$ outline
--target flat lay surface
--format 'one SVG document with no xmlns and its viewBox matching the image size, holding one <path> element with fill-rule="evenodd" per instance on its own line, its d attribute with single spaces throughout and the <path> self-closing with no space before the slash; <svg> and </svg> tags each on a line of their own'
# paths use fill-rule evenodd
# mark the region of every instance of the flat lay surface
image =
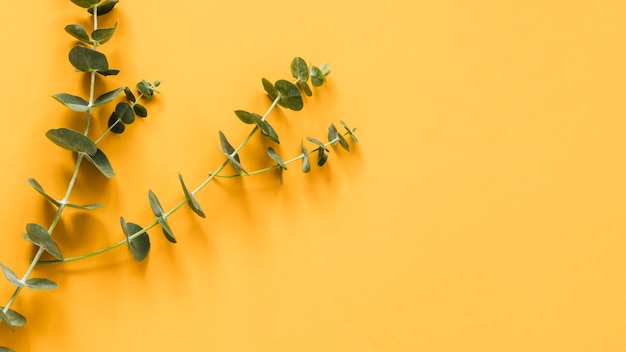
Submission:
<svg viewBox="0 0 626 352">
<path fill-rule="evenodd" d="M 241 178 L 218 178 L 195 196 L 207 215 L 205 220 L 183 207 L 168 219 L 179 243 L 169 244 L 158 227 L 149 231 L 152 247 L 147 259 L 136 263 L 126 246 L 83 261 L 35 268 L 33 276 L 53 279 L 60 287 L 51 291 L 24 290 L 12 306 L 29 320 L 13 334 L 4 323 L 0 327 L 0 345 L 23 351 L 622 351 L 626 341 L 622 330 L 626 322 L 626 74 L 626 3 L 619 1 L 319 1 L 315 2 L 253 1 L 122 1 L 98 23 L 103 28 L 118 24 L 114 37 L 100 48 L 120 75 L 97 78 L 98 94 L 143 79 L 162 82 L 145 119 L 135 121 L 124 134 L 109 136 L 97 145 L 105 151 L 117 175 L 109 181 L 90 165 L 82 165 L 71 200 L 77 204 L 104 203 L 105 207 L 92 211 L 66 210 L 53 236 L 67 258 L 89 252 L 124 239 L 119 217 L 145 226 L 154 220 L 147 197 L 151 189 L 168 210 L 183 199 L 178 172 L 193 189 L 223 162 L 218 130 L 238 145 L 251 130 L 232 113 L 240 109 L 263 114 L 270 104 L 260 80 L 291 79 L 290 62 L 297 55 L 316 65 L 330 62 L 329 82 L 304 99 L 303 111 L 275 110 L 268 119 L 281 137 L 278 145 L 255 138 L 240 154 L 243 165 L 254 169 L 271 164 L 264 150 L 270 145 L 287 159 L 297 156 L 307 135 L 325 141 L 328 126 L 341 120 L 356 128 L 359 144 L 352 143 L 350 152 L 333 146 L 327 164 L 302 174 L 299 163 L 290 164 L 281 185 L 275 172 Z M 63 92 L 86 96 L 89 74 L 74 72 L 67 54 L 77 42 L 62 29 L 71 22 L 89 26 L 90 16 L 67 0 L 19 1 L 0 11 L 3 127 L 0 149 L 2 231 L 0 235 L 0 261 L 22 275 L 35 251 L 21 236 L 28 222 L 49 225 L 55 210 L 25 180 L 35 178 L 48 192 L 61 198 L 73 170 L 75 155 L 52 144 L 44 135 L 52 127 L 84 128 L 84 114 L 73 112 L 50 97 Z M 110 107 L 94 115 L 92 137 L 105 131 Z M 4 278 L 0 283 L 0 306 L 5 305 L 14 290 Z"/>
</svg>

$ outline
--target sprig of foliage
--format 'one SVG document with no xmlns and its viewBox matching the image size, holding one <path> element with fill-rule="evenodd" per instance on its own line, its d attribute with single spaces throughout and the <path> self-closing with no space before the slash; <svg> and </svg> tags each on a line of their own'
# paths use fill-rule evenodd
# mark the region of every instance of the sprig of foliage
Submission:
<svg viewBox="0 0 626 352">
<path fill-rule="evenodd" d="M 0 323 L 4 322 L 13 332 L 16 327 L 24 326 L 27 318 L 11 308 L 21 291 L 25 288 L 37 290 L 50 290 L 58 287 L 54 281 L 44 278 L 31 278 L 32 272 L 43 254 L 47 252 L 55 258 L 63 260 L 62 252 L 52 237 L 65 208 L 74 208 L 82 210 L 91 210 L 104 206 L 100 204 L 77 205 L 69 201 L 82 164 L 84 160 L 90 162 L 107 178 L 115 177 L 115 173 L 106 155 L 97 145 L 109 132 L 122 133 L 127 125 L 133 122 L 136 116 L 143 118 L 147 116 L 147 109 L 139 103 L 143 100 L 150 100 L 156 91 L 159 82 L 149 83 L 143 80 L 136 85 L 138 95 L 136 96 L 129 87 L 120 87 L 96 97 L 96 75 L 109 76 L 118 74 L 119 70 L 110 68 L 107 56 L 97 49 L 112 38 L 117 27 L 117 23 L 111 28 L 98 28 L 98 17 L 110 12 L 119 0 L 72 0 L 73 3 L 87 10 L 93 20 L 93 28 L 90 35 L 82 25 L 72 24 L 65 27 L 65 31 L 80 42 L 71 49 L 68 56 L 70 64 L 78 71 L 90 76 L 89 94 L 87 98 L 68 93 L 59 93 L 52 97 L 74 112 L 85 114 L 85 126 L 82 132 L 63 127 L 47 131 L 46 137 L 57 146 L 77 154 L 73 172 L 62 198 L 58 199 L 46 192 L 39 182 L 32 178 L 27 180 L 34 190 L 56 207 L 56 212 L 48 228 L 32 222 L 27 225 L 23 238 L 35 245 L 38 249 L 25 273 L 20 277 L 4 263 L 0 263 L 3 274 L 11 285 L 16 286 L 6 305 L 0 307 Z M 116 100 L 124 91 L 126 100 L 117 104 L 108 121 L 109 128 L 96 139 L 92 139 L 89 135 L 94 109 L 106 106 Z M 11 351 L 8 347 L 0 347 L 0 352 Z"/>
<path fill-rule="evenodd" d="M 333 123 L 328 130 L 328 142 L 324 143 L 310 136 L 306 139 L 317 147 L 310 152 L 301 143 L 299 155 L 284 162 L 273 148 L 269 147 L 265 155 L 275 164 L 265 168 L 253 171 L 247 171 L 239 154 L 257 132 L 274 143 L 280 143 L 278 134 L 267 120 L 272 111 L 278 106 L 295 111 L 300 111 L 304 106 L 303 95 L 312 96 L 313 92 L 308 82 L 314 87 L 320 87 L 325 83 L 330 71 L 328 64 L 319 67 L 307 64 L 301 57 L 295 57 L 290 65 L 294 82 L 282 79 L 273 83 L 267 79 L 262 79 L 263 88 L 272 102 L 264 115 L 237 109 L 234 114 L 243 124 L 255 126 L 238 146 L 234 147 L 222 131 L 218 132 L 220 146 L 216 149 L 226 158 L 194 191 L 188 188 L 181 174 L 178 175 L 184 198 L 168 211 L 164 209 L 156 194 L 151 190 L 148 191 L 148 200 L 156 220 L 144 227 L 132 222 L 127 222 L 124 217 L 119 218 L 125 238 L 109 246 L 96 251 L 74 257 L 40 262 L 44 264 L 55 264 L 86 259 L 122 246 L 127 245 L 133 257 L 138 261 L 145 259 L 150 251 L 150 238 L 147 232 L 158 225 L 168 241 L 176 244 L 177 240 L 167 218 L 187 204 L 194 213 L 203 218 L 207 216 L 194 196 L 217 177 L 228 177 L 247 176 L 278 169 L 282 180 L 282 172 L 287 169 L 287 164 L 302 160 L 302 172 L 310 172 L 310 154 L 317 153 L 317 165 L 321 166 L 325 164 L 328 158 L 329 147 L 339 145 L 349 151 L 351 147 L 344 136 L 350 136 L 354 142 L 359 143 L 354 133 L 356 129 L 348 127 L 342 120 L 341 123 L 346 131 L 340 134 Z M 236 175 L 226 175 L 221 174 L 229 164 L 235 169 Z"/>
</svg>

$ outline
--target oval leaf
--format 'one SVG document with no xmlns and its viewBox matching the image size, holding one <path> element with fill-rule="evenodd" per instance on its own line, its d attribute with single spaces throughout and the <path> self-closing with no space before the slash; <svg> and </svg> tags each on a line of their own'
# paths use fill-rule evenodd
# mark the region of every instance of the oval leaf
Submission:
<svg viewBox="0 0 626 352">
<path fill-rule="evenodd" d="M 201 207 L 194 197 L 192 193 L 192 192 L 189 191 L 184 182 L 182 175 L 180 173 L 178 174 L 180 182 L 188 204 L 194 213 L 203 218 L 207 217 L 206 216 Z"/>
<path fill-rule="evenodd" d="M 267 151 L 268 155 L 275 161 L 277 162 L 278 166 L 282 169 L 287 170 L 287 166 L 286 165 L 282 160 L 279 155 L 275 152 L 273 148 L 269 147 Z"/>
<path fill-rule="evenodd" d="M 177 242 L 175 236 L 174 236 L 172 231 L 168 224 L 166 219 L 163 217 L 156 217 L 157 221 L 161 226 L 164 234 L 167 240 L 172 243 L 176 243 Z"/>
<path fill-rule="evenodd" d="M 129 222 L 127 224 L 122 216 L 120 219 L 123 231 L 127 239 L 128 245 L 132 255 L 137 261 L 141 261 L 145 259 L 149 252 L 150 248 L 150 240 L 148 234 L 145 232 L 131 239 L 131 236 L 133 236 L 137 233 L 143 230 L 139 225 Z"/>
<path fill-rule="evenodd" d="M 70 208 L 78 209 L 83 210 L 92 210 L 96 209 L 101 208 L 105 205 L 101 204 L 94 204 L 80 205 L 68 203 L 65 205 Z"/>
<path fill-rule="evenodd" d="M 328 141 L 330 144 L 334 146 L 335 145 L 338 143 L 338 132 L 334 124 L 331 124 L 328 129 Z"/>
<path fill-rule="evenodd" d="M 90 43 L 90 39 L 85 29 L 81 25 L 75 24 L 70 24 L 65 27 L 65 31 L 72 36 L 80 41 L 81 41 L 88 44 Z"/>
<path fill-rule="evenodd" d="M 109 70 L 108 62 L 105 55 L 102 53 L 84 46 L 74 46 L 69 53 L 69 61 L 78 71 L 91 72 L 105 72 Z"/>
<path fill-rule="evenodd" d="M 156 217 L 162 217 L 164 216 L 164 212 L 162 207 L 158 199 L 154 193 L 153 191 L 149 190 L 148 194 L 149 200 L 150 205 L 153 212 Z"/>
<path fill-rule="evenodd" d="M 99 44 L 103 44 L 105 43 L 111 39 L 114 33 L 118 23 L 116 22 L 113 27 L 109 28 L 105 28 L 97 29 L 96 30 L 92 32 L 92 36 L 93 40 Z"/>
<path fill-rule="evenodd" d="M 115 113 L 120 120 L 125 124 L 130 124 L 134 122 L 135 118 L 135 114 L 131 105 L 125 102 L 121 102 L 116 105 Z"/>
<path fill-rule="evenodd" d="M 146 109 L 143 105 L 138 104 L 134 104 L 133 107 L 133 109 L 135 113 L 138 117 L 144 118 L 147 117 L 148 113 Z"/>
<path fill-rule="evenodd" d="M 308 138 L 306 139 L 315 144 L 320 148 L 326 151 L 329 151 L 324 144 L 320 141 L 312 137 L 306 137 Z"/>
<path fill-rule="evenodd" d="M 326 78 L 324 74 L 321 69 L 315 66 L 312 66 L 311 69 L 310 78 L 311 76 L 311 82 L 314 87 L 318 87 L 322 86 L 325 82 Z"/>
<path fill-rule="evenodd" d="M 313 93 L 310 87 L 307 82 L 299 81 L 298 80 L 298 85 L 307 96 L 310 97 L 314 94 Z"/>
<path fill-rule="evenodd" d="M 27 321 L 25 317 L 21 314 L 16 311 L 9 309 L 5 314 L 3 320 L 10 322 L 12 326 L 19 327 L 23 326 L 25 325 Z M 3 312 L 5 307 L 0 306 L 0 310 L 4 314 Z"/>
<path fill-rule="evenodd" d="M 243 123 L 248 124 L 254 124 L 255 122 L 254 114 L 246 111 L 240 110 L 236 110 L 235 113 L 236 115 Z"/>
<path fill-rule="evenodd" d="M 264 89 L 267 93 L 271 100 L 275 100 L 279 95 L 279 94 L 274 85 L 268 80 L 264 78 L 262 78 L 262 82 Z"/>
<path fill-rule="evenodd" d="M 25 281 L 25 286 L 30 289 L 39 290 L 51 290 L 56 288 L 59 286 L 53 281 L 48 279 L 40 278 L 32 278 Z"/>
<path fill-rule="evenodd" d="M 298 79 L 300 81 L 305 83 L 308 81 L 309 77 L 309 71 L 308 66 L 304 59 L 300 58 L 301 57 L 297 57 L 292 60 L 291 67 L 291 72 L 293 77 Z"/>
<path fill-rule="evenodd" d="M 100 4 L 97 8 L 97 15 L 100 16 L 109 13 L 119 1 L 120 0 L 107 0 Z M 93 8 L 88 8 L 88 12 L 93 15 Z"/>
<path fill-rule="evenodd" d="M 97 98 L 96 99 L 93 105 L 95 107 L 97 107 L 107 103 L 113 100 L 122 92 L 124 88 L 122 87 L 109 92 L 105 93 L 101 95 Z"/>
<path fill-rule="evenodd" d="M 93 156 L 89 155 L 86 155 L 87 160 L 91 162 L 106 178 L 112 178 L 116 175 L 108 159 L 104 153 L 98 148 L 96 152 Z"/>
<path fill-rule="evenodd" d="M 54 241 L 51 236 L 48 232 L 43 226 L 33 223 L 29 223 L 26 227 L 26 234 L 24 234 L 24 238 L 39 246 L 45 250 L 57 259 L 62 260 L 63 258 L 62 254 L 58 246 Z"/>
<path fill-rule="evenodd" d="M 355 143 L 360 143 L 354 133 L 356 130 L 356 128 L 351 128 L 342 120 L 340 120 L 340 122 L 346 130 L 347 132 Z"/>
<path fill-rule="evenodd" d="M 99 0 L 71 0 L 73 3 L 81 7 L 86 8 L 90 8 L 99 3 L 101 1 Z"/>
<path fill-rule="evenodd" d="M 125 130 L 125 126 L 123 122 L 119 118 L 115 111 L 113 111 L 108 121 L 108 127 L 113 133 L 120 134 L 124 132 Z"/>
<path fill-rule="evenodd" d="M 277 134 L 271 125 L 266 121 L 260 120 L 263 126 L 263 127 L 259 124 L 257 124 L 261 129 L 262 134 L 274 142 L 278 144 L 280 144 L 280 142 Z"/>
<path fill-rule="evenodd" d="M 325 152 L 324 149 L 319 149 L 317 163 L 317 165 L 321 167 L 322 166 L 325 164 L 328 158 L 328 156 Z"/>
<path fill-rule="evenodd" d="M 301 94 L 298 88 L 292 83 L 288 81 L 284 80 L 280 80 L 276 82 L 275 87 L 278 92 L 280 96 L 279 105 L 292 110 L 297 111 L 301 110 L 303 107 L 303 102 Z"/>
<path fill-rule="evenodd" d="M 34 189 L 46 199 L 58 207 L 60 206 L 60 202 L 55 199 L 46 193 L 42 187 L 35 179 L 31 178 L 30 177 L 27 181 Z"/>
<path fill-rule="evenodd" d="M 134 103 L 136 100 L 136 98 L 134 94 L 129 87 L 125 87 L 124 90 L 124 92 L 126 96 L 127 100 Z"/>
<path fill-rule="evenodd" d="M 78 112 L 85 112 L 89 110 L 89 103 L 81 97 L 65 93 L 61 93 L 59 94 L 53 95 L 53 98 L 72 110 Z"/>
<path fill-rule="evenodd" d="M 4 275 L 11 284 L 19 288 L 19 287 L 23 286 L 23 284 L 14 272 L 9 268 L 2 263 L 0 263 Z"/>
<path fill-rule="evenodd" d="M 14 327 L 9 316 L 5 313 L 4 313 L 3 309 L 0 309 L 0 321 L 4 321 L 12 332 L 15 332 Z M 0 352 L 9 351 L 15 351 L 0 346 Z"/>
<path fill-rule="evenodd" d="M 344 136 L 340 134 L 337 135 L 337 136 L 339 143 L 343 149 L 344 148 L 346 151 L 350 151 L 350 148 L 348 143 Z"/>
<path fill-rule="evenodd" d="M 95 143 L 85 135 L 73 130 L 65 128 L 61 128 L 57 129 L 52 129 L 47 132 L 46 135 L 52 142 L 65 149 L 76 152 L 92 155 L 96 154 L 97 148 Z"/>
<path fill-rule="evenodd" d="M 302 142 L 301 141 L 301 146 L 302 166 L 302 172 L 307 173 L 310 171 L 310 163 L 307 149 L 304 146 Z"/>
</svg>

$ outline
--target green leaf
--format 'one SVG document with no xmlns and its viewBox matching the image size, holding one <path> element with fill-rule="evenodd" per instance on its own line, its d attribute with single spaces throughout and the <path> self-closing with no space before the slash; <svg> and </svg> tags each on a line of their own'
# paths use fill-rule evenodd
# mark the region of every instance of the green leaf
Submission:
<svg viewBox="0 0 626 352">
<path fill-rule="evenodd" d="M 275 85 L 276 90 L 278 91 L 280 96 L 279 105 L 280 105 L 291 110 L 298 111 L 303 108 L 303 102 L 301 94 L 298 88 L 292 83 L 288 81 L 284 80 L 278 80 Z"/>
<path fill-rule="evenodd" d="M 108 121 L 108 128 L 114 133 L 120 134 L 124 132 L 125 128 L 125 126 L 123 122 L 119 118 L 115 111 L 113 111 Z"/>
<path fill-rule="evenodd" d="M 355 134 L 354 133 L 356 130 L 356 128 L 351 128 L 342 120 L 340 120 L 340 122 L 346 130 L 347 132 L 355 143 L 359 143 L 359 142 Z"/>
<path fill-rule="evenodd" d="M 11 284 L 19 288 L 23 286 L 23 284 L 17 276 L 12 270 L 2 263 L 0 263 L 0 265 L 2 268 L 4 275 Z"/>
<path fill-rule="evenodd" d="M 259 120 L 260 121 L 259 123 L 261 124 L 257 124 L 261 129 L 262 134 L 274 142 L 278 144 L 280 144 L 279 138 L 277 134 L 274 129 L 267 121 Z"/>
<path fill-rule="evenodd" d="M 134 94 L 129 87 L 125 87 L 124 90 L 124 92 L 126 96 L 127 100 L 134 103 L 136 100 L 136 98 Z"/>
<path fill-rule="evenodd" d="M 108 62 L 105 55 L 102 53 L 84 46 L 75 46 L 70 50 L 69 57 L 70 62 L 78 71 L 91 72 L 104 72 L 109 70 Z"/>
<path fill-rule="evenodd" d="M 169 226 L 165 217 L 165 213 L 157 197 L 153 191 L 149 190 L 148 194 L 149 198 L 149 202 L 152 210 L 158 222 L 161 226 L 163 230 L 164 234 L 168 241 L 173 242 L 171 243 L 176 243 L 176 240 Z"/>
<path fill-rule="evenodd" d="M 106 178 L 112 178 L 116 175 L 108 159 L 104 153 L 98 148 L 96 152 L 93 156 L 86 155 L 87 160 L 91 162 Z"/>
<path fill-rule="evenodd" d="M 306 137 L 308 138 L 306 139 L 315 144 L 322 149 L 326 151 L 329 151 L 325 145 L 320 141 L 312 137 Z"/>
<path fill-rule="evenodd" d="M 12 332 L 15 332 L 14 327 L 14 326 L 11 321 L 10 317 L 6 314 L 4 312 L 1 308 L 0 310 L 0 321 L 4 321 Z M 15 351 L 0 346 L 0 352 L 9 351 Z"/>
<path fill-rule="evenodd" d="M 105 0 L 103 3 L 98 6 L 97 15 L 100 16 L 109 13 L 119 1 L 120 0 Z M 88 11 L 91 14 L 93 14 L 93 8 L 89 8 Z"/>
<path fill-rule="evenodd" d="M 63 257 L 58 245 L 54 241 L 51 236 L 48 232 L 43 226 L 33 223 L 29 223 L 26 227 L 26 232 L 23 237 L 33 243 L 39 246 L 56 258 L 62 261 Z"/>
<path fill-rule="evenodd" d="M 331 124 L 328 129 L 328 140 L 333 146 L 337 144 L 338 140 L 338 132 L 334 124 Z"/>
<path fill-rule="evenodd" d="M 269 147 L 267 151 L 268 155 L 275 161 L 276 161 L 278 166 L 282 169 L 287 170 L 287 166 L 282 160 L 279 155 L 275 152 L 273 148 Z"/>
<path fill-rule="evenodd" d="M 113 76 L 119 74 L 120 71 L 116 69 L 109 69 L 105 71 L 98 71 L 97 73 L 103 76 Z"/>
<path fill-rule="evenodd" d="M 152 87 L 149 82 L 143 80 L 138 83 L 137 83 L 136 87 L 140 93 L 148 99 L 148 100 L 152 98 L 154 92 Z"/>
<path fill-rule="evenodd" d="M 15 352 L 14 350 L 1 346 L 0 347 L 0 352 Z M 4 320 L 3 318 L 2 320 Z"/>
<path fill-rule="evenodd" d="M 101 208 L 105 205 L 101 204 L 94 204 L 80 205 L 68 203 L 67 202 L 66 206 L 71 208 L 83 210 L 92 210 L 96 209 Z"/>
<path fill-rule="evenodd" d="M 189 206 L 192 210 L 195 213 L 199 216 L 203 218 L 207 217 L 206 216 L 198 202 L 196 200 L 192 193 L 192 192 L 189 191 L 184 182 L 182 175 L 180 173 L 178 174 L 181 185 Z"/>
<path fill-rule="evenodd" d="M 297 84 L 304 92 L 308 97 L 310 97 L 314 94 L 313 93 L 310 87 L 307 82 L 299 81 L 298 80 Z"/>
<path fill-rule="evenodd" d="M 325 164 L 328 158 L 328 156 L 324 150 L 325 149 L 319 149 L 318 154 L 317 165 L 321 167 L 322 166 Z"/>
<path fill-rule="evenodd" d="M 129 104 L 125 102 L 121 102 L 116 105 L 115 113 L 120 120 L 125 124 L 130 124 L 134 122 L 135 118 L 135 114 L 133 109 L 130 104 Z"/>
<path fill-rule="evenodd" d="M 300 81 L 305 83 L 308 81 L 309 77 L 309 71 L 307 63 L 302 58 L 298 57 L 297 57 L 292 60 L 291 67 L 291 72 L 293 77 L 298 79 Z"/>
<path fill-rule="evenodd" d="M 346 151 L 350 151 L 350 148 L 348 143 L 344 137 L 343 135 L 339 134 L 337 136 L 339 143 Z"/>
<path fill-rule="evenodd" d="M 235 113 L 236 115 L 243 123 L 248 124 L 255 124 L 255 119 L 254 115 L 255 115 L 259 116 L 256 114 L 241 110 L 236 110 Z"/>
<path fill-rule="evenodd" d="M 25 317 L 21 314 L 14 310 L 10 309 L 9 309 L 6 314 L 2 317 L 2 320 L 10 322 L 12 326 L 16 327 L 20 327 L 25 325 L 27 321 Z M 0 306 L 0 311 L 2 311 L 3 312 L 5 307 Z M 0 351 L 2 351 L 1 348 Z"/>
<path fill-rule="evenodd" d="M 275 100 L 279 95 L 279 93 L 274 85 L 268 80 L 262 77 L 262 81 L 264 89 L 270 98 L 271 100 Z"/>
<path fill-rule="evenodd" d="M 86 8 L 90 8 L 99 3 L 101 1 L 99 0 L 71 0 L 73 3 L 81 7 Z"/>
<path fill-rule="evenodd" d="M 303 142 L 301 142 L 301 147 L 300 147 L 302 155 L 302 172 L 306 173 L 310 171 L 310 163 L 307 149 L 304 146 Z"/>
<path fill-rule="evenodd" d="M 97 98 L 96 99 L 93 105 L 93 107 L 97 107 L 107 103 L 114 100 L 123 90 L 123 88 L 119 88 L 112 91 L 105 93 L 101 95 Z"/>
<path fill-rule="evenodd" d="M 148 113 L 146 108 L 142 105 L 138 104 L 134 104 L 133 107 L 133 109 L 135 113 L 138 117 L 143 118 L 147 117 Z"/>
<path fill-rule="evenodd" d="M 311 82 L 314 87 L 318 87 L 323 85 L 326 81 L 326 78 L 324 74 L 321 69 L 315 66 L 311 66 Z"/>
<path fill-rule="evenodd" d="M 219 135 L 220 141 L 222 148 L 221 152 L 227 157 L 237 172 L 241 173 L 248 174 L 241 164 L 238 154 L 234 153 L 235 149 L 232 146 L 228 141 L 223 133 L 219 130 Z"/>
<path fill-rule="evenodd" d="M 81 41 L 88 44 L 91 43 L 90 39 L 85 29 L 81 25 L 75 24 L 70 24 L 65 27 L 65 31 L 72 36 L 80 41 Z"/>
<path fill-rule="evenodd" d="M 60 202 L 55 199 L 51 196 L 46 193 L 42 187 L 35 179 L 31 178 L 30 177 L 27 181 L 32 187 L 46 199 L 56 206 L 58 207 L 60 206 Z"/>
<path fill-rule="evenodd" d="M 127 224 L 122 216 L 120 220 L 122 227 L 124 233 L 127 239 L 128 245 L 132 255 L 137 261 L 141 261 L 146 258 L 150 249 L 150 240 L 148 234 L 145 232 L 139 235 L 131 240 L 130 237 L 139 232 L 143 230 L 139 225 L 129 222 Z"/>
<path fill-rule="evenodd" d="M 105 28 L 97 29 L 92 32 L 92 36 L 93 40 L 99 44 L 103 44 L 110 40 L 114 33 L 116 29 L 118 23 L 116 22 L 113 27 L 109 28 Z"/>
<path fill-rule="evenodd" d="M 56 288 L 59 286 L 53 281 L 48 279 L 40 278 L 32 278 L 25 281 L 25 286 L 30 289 L 41 290 L 51 290 Z"/>
<path fill-rule="evenodd" d="M 85 153 L 89 155 L 95 155 L 97 150 L 96 144 L 86 136 L 76 131 L 66 128 L 50 129 L 46 134 L 46 135 L 52 142 L 65 149 L 80 153 Z"/>
<path fill-rule="evenodd" d="M 72 110 L 78 112 L 85 112 L 89 110 L 89 103 L 81 97 L 65 93 L 61 93 L 53 96 L 53 98 Z"/>
<path fill-rule="evenodd" d="M 320 70 L 321 70 L 324 76 L 324 77 L 328 76 L 331 72 L 329 63 L 326 63 L 320 66 Z"/>
</svg>

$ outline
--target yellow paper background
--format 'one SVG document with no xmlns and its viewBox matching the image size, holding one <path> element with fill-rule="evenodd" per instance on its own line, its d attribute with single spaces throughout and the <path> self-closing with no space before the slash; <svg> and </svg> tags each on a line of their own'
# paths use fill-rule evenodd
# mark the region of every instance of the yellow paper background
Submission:
<svg viewBox="0 0 626 352">
<path fill-rule="evenodd" d="M 305 100 L 303 112 L 276 111 L 270 119 L 281 137 L 280 154 L 295 157 L 302 137 L 324 138 L 328 124 L 342 119 L 357 128 L 361 143 L 350 153 L 333 149 L 327 166 L 302 175 L 294 164 L 281 187 L 274 175 L 214 182 L 197 197 L 209 217 L 202 220 L 185 208 L 169 219 L 180 243 L 169 245 L 157 229 L 151 231 L 152 249 L 147 261 L 136 264 L 124 247 L 88 261 L 38 269 L 34 274 L 56 280 L 60 288 L 49 292 L 22 292 L 14 307 L 30 320 L 13 335 L 4 324 L 0 328 L 0 344 L 24 351 L 622 351 L 626 343 L 623 327 L 626 322 L 626 216 L 626 68 L 626 3 L 619 1 L 250 1 L 121 1 L 115 11 L 99 22 L 102 27 L 120 21 L 116 36 L 101 48 L 121 75 L 97 81 L 99 93 L 143 79 L 162 81 L 161 93 L 149 106 L 149 119 L 135 122 L 124 135 L 107 138 L 102 144 L 118 175 L 108 182 L 90 167 L 82 168 L 73 199 L 76 203 L 104 202 L 107 207 L 85 214 L 68 209 L 55 235 L 66 257 L 80 254 L 122 239 L 118 216 L 145 225 L 152 221 L 146 193 L 152 188 L 167 209 L 181 200 L 178 171 L 193 188 L 223 161 L 216 149 L 219 129 L 237 144 L 250 130 L 237 121 L 232 110 L 266 111 L 268 104 L 259 80 L 289 78 L 289 61 L 296 55 L 318 64 L 331 62 L 330 83 Z M 68 1 L 15 1 L 0 10 L 2 135 L 0 260 L 22 275 L 34 250 L 19 236 L 29 221 L 48 225 L 54 211 L 24 181 L 32 176 L 60 199 L 73 165 L 71 154 L 54 146 L 43 136 L 46 130 L 63 126 L 80 129 L 84 120 L 49 97 L 60 92 L 85 95 L 86 79 L 71 68 L 66 55 L 74 42 L 62 29 L 68 23 L 88 24 L 88 18 Z M 255 140 L 241 157 L 251 165 L 263 165 L 265 144 Z M 110 106 L 94 122 L 94 134 L 104 129 Z M 0 305 L 5 304 L 12 291 L 6 282 L 0 285 Z"/>
</svg>

